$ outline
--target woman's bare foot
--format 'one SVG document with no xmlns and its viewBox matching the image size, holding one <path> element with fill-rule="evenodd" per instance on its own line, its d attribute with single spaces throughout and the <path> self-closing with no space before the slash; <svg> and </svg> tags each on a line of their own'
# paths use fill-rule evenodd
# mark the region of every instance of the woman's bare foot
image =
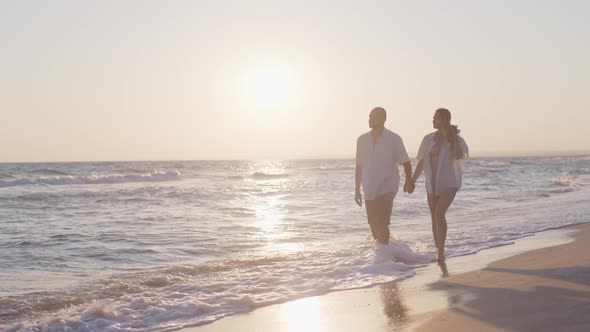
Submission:
<svg viewBox="0 0 590 332">
<path fill-rule="evenodd" d="M 441 270 L 441 274 L 443 278 L 445 278 L 449 276 L 449 274 L 446 263 L 444 262 L 439 262 L 437 263 Z"/>
</svg>

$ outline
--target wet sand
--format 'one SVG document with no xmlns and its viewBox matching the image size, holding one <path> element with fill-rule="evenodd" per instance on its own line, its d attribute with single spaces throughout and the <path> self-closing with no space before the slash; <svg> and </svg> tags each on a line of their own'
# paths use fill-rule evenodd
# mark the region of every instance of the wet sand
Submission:
<svg viewBox="0 0 590 332">
<path fill-rule="evenodd" d="M 418 327 L 417 331 L 590 331 L 590 225 L 575 227 L 581 231 L 576 236 L 576 241 L 568 244 L 540 249 L 494 262 L 482 270 L 449 277 L 430 286 L 434 289 L 452 289 L 453 293 L 474 295 L 473 300 L 436 313 L 430 320 Z"/>
<path fill-rule="evenodd" d="M 346 331 L 380 332 L 385 331 L 590 331 L 590 223 L 569 228 L 543 232 L 531 237 L 518 240 L 516 244 L 486 250 L 474 255 L 452 258 L 442 267 L 435 264 L 417 270 L 417 275 L 406 280 L 370 288 L 336 292 L 256 309 L 250 312 L 231 316 L 207 325 L 184 329 L 184 332 L 254 331 L 262 332 L 287 331 L 321 332 Z"/>
</svg>

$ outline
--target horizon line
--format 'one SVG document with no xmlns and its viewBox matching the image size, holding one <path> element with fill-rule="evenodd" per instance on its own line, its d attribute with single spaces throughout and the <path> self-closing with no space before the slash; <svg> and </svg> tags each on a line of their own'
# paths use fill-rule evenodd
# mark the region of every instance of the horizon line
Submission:
<svg viewBox="0 0 590 332">
<path fill-rule="evenodd" d="M 259 156 L 250 158 L 219 158 L 197 159 L 138 159 L 132 160 L 128 159 L 96 160 L 69 160 L 47 161 L 0 161 L 0 164 L 9 164 L 60 163 L 90 163 L 94 162 L 101 163 L 126 162 L 157 162 L 174 161 L 178 162 L 187 161 L 258 161 L 264 160 L 267 161 L 274 160 L 278 161 L 299 160 L 341 160 L 354 159 L 354 156 L 317 156 L 295 157 L 283 157 Z M 474 154 L 470 154 L 470 158 L 484 158 L 495 157 L 499 158 L 506 157 L 534 157 L 577 156 L 590 155 L 590 150 L 579 150 L 561 151 L 549 150 L 545 151 L 535 150 L 516 150 L 514 151 L 492 151 L 478 152 Z M 416 158 L 409 158 L 413 160 Z"/>
</svg>

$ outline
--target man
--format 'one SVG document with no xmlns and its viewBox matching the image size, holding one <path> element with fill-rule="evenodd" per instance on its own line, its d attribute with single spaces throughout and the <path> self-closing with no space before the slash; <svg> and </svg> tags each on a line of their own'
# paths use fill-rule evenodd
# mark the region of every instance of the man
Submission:
<svg viewBox="0 0 590 332">
<path fill-rule="evenodd" d="M 370 131 L 360 136 L 357 140 L 355 179 L 355 200 L 358 206 L 362 206 L 362 198 L 360 188 L 362 182 L 368 221 L 373 238 L 382 244 L 388 244 L 390 235 L 389 228 L 394 196 L 397 194 L 400 182 L 399 165 L 403 164 L 406 178 L 404 186 L 404 192 L 413 192 L 415 186 L 412 180 L 412 167 L 402 140 L 400 136 L 384 127 L 387 116 L 384 108 L 376 107 L 369 113 L 369 123 Z"/>
</svg>

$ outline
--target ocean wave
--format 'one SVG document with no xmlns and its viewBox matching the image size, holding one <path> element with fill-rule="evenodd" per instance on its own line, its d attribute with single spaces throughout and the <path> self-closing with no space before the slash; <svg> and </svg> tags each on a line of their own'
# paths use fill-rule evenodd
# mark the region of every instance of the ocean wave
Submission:
<svg viewBox="0 0 590 332">
<path fill-rule="evenodd" d="M 508 167 L 512 165 L 512 163 L 508 161 L 485 161 L 483 160 L 476 163 L 477 164 L 480 166 L 487 167 Z"/>
<path fill-rule="evenodd" d="M 580 187 L 574 186 L 572 187 L 566 187 L 555 189 L 550 190 L 549 192 L 552 193 L 566 193 L 576 191 L 580 189 Z"/>
<path fill-rule="evenodd" d="M 289 177 L 289 174 L 282 173 L 276 174 L 272 174 L 260 172 L 256 172 L 252 174 L 252 178 L 258 180 L 280 179 L 286 178 Z"/>
<path fill-rule="evenodd" d="M 39 329 L 57 330 L 113 331 L 140 329 L 155 331 L 164 331 L 205 324 L 234 313 L 248 311 L 258 307 L 346 289 L 367 287 L 413 276 L 415 267 L 421 266 L 431 258 L 413 252 L 401 240 L 387 245 L 365 246 L 329 253 L 312 252 L 281 256 L 244 258 L 198 265 L 183 265 L 112 278 L 89 289 L 24 295 L 11 298 L 11 302 L 0 306 L 0 315 L 18 331 L 35 331 Z"/>
<path fill-rule="evenodd" d="M 352 171 L 355 169 L 355 165 L 336 166 L 329 165 L 325 166 L 320 166 L 305 168 L 301 170 L 310 171 L 319 171 L 323 172 L 338 171 Z"/>
<path fill-rule="evenodd" d="M 578 175 L 585 175 L 590 174 L 590 167 L 579 167 L 572 171 L 571 170 L 571 174 Z"/>
<path fill-rule="evenodd" d="M 559 176 L 552 179 L 551 182 L 554 185 L 560 188 L 550 190 L 551 193 L 563 193 L 575 191 L 581 189 L 582 185 L 578 182 L 576 178 L 569 174 L 564 174 Z"/>
<path fill-rule="evenodd" d="M 476 174 L 480 174 L 485 175 L 485 173 L 500 173 L 505 172 L 511 170 L 507 167 L 497 168 L 486 167 L 482 167 L 473 171 L 478 173 Z"/>
<path fill-rule="evenodd" d="M 62 193 L 53 193 L 37 192 L 16 196 L 17 200 L 37 202 L 48 202 L 75 198 L 82 199 L 93 198 L 97 198 L 105 195 L 99 192 L 91 191 L 82 191 L 84 192 Z"/>
<path fill-rule="evenodd" d="M 29 173 L 33 174 L 50 175 L 56 175 L 58 176 L 63 175 L 67 176 L 72 174 L 65 172 L 52 169 L 48 169 L 44 168 L 42 169 L 36 169 L 26 172 Z"/>
<path fill-rule="evenodd" d="M 8 187 L 32 185 L 72 185 L 95 184 L 108 184 L 121 183 L 144 182 L 152 182 L 171 181 L 178 180 L 181 176 L 180 172 L 175 170 L 176 171 L 155 171 L 145 174 L 119 174 L 97 175 L 75 176 L 71 175 L 65 176 L 24 177 L 16 178 L 12 180 L 0 180 L 0 188 L 4 187 Z"/>
<path fill-rule="evenodd" d="M 250 176 L 234 175 L 230 175 L 225 177 L 226 180 L 242 180 L 246 179 L 261 180 L 266 180 L 281 179 L 289 177 L 289 174 L 281 173 L 275 174 L 260 172 L 254 172 L 256 173 L 252 173 Z"/>
</svg>

